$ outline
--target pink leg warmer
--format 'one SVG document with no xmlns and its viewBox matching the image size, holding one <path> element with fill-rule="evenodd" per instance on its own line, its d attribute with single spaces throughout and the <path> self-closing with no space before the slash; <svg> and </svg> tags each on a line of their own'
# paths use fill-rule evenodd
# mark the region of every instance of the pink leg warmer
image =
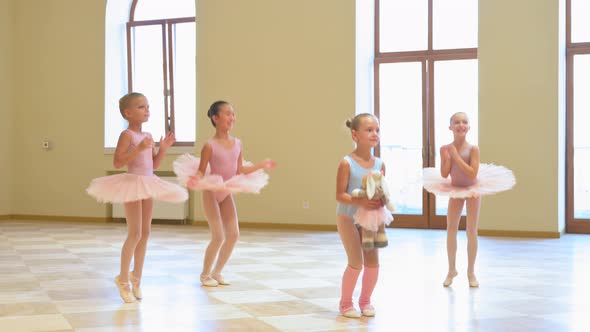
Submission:
<svg viewBox="0 0 590 332">
<path fill-rule="evenodd" d="M 361 294 L 359 300 L 359 305 L 361 310 L 362 310 L 371 304 L 371 296 L 374 289 L 376 285 L 378 278 L 379 271 L 379 267 L 369 267 L 365 266 L 362 281 L 362 285 Z"/>
<path fill-rule="evenodd" d="M 342 279 L 342 290 L 340 304 L 340 311 L 343 313 L 349 310 L 353 307 L 352 296 L 355 287 L 361 270 L 359 269 L 355 269 L 349 266 L 348 265 L 344 272 Z"/>
</svg>

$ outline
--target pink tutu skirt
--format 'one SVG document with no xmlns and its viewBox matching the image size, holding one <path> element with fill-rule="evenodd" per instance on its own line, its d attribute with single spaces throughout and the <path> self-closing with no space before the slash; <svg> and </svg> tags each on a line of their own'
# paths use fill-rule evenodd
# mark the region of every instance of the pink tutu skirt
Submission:
<svg viewBox="0 0 590 332">
<path fill-rule="evenodd" d="M 260 193 L 260 190 L 268 184 L 269 175 L 261 169 L 248 174 L 238 174 L 225 181 L 220 175 L 210 174 L 210 170 L 208 166 L 205 174 L 197 183 L 193 184 L 189 183 L 190 177 L 197 174 L 200 161 L 200 159 L 189 154 L 183 154 L 174 161 L 173 166 L 174 171 L 180 184 L 192 190 L 237 193 Z M 253 165 L 248 162 L 244 162 L 244 165 Z"/>
<path fill-rule="evenodd" d="M 176 203 L 185 202 L 188 198 L 188 194 L 186 190 L 176 184 L 165 181 L 156 176 L 145 176 L 127 173 L 123 173 L 97 178 L 92 180 L 89 187 L 86 189 L 87 193 L 100 202 L 117 203 L 122 203 L 152 198 L 153 199 L 166 202 Z"/>
<path fill-rule="evenodd" d="M 440 174 L 440 169 L 436 168 L 425 168 L 423 171 L 423 185 L 424 189 L 436 195 L 448 196 L 452 198 L 467 198 L 493 194 L 511 189 L 516 183 L 515 177 L 512 171 L 503 166 L 488 164 L 480 164 L 478 175 L 478 180 L 475 184 L 465 187 L 452 186 L 450 178 L 443 178 Z"/>
<path fill-rule="evenodd" d="M 354 221 L 366 230 L 374 231 L 374 232 L 378 230 L 379 226 L 384 225 L 382 224 L 389 225 L 393 220 L 392 213 L 383 207 L 376 209 L 368 209 L 363 207 L 359 207 L 354 215 Z"/>
</svg>

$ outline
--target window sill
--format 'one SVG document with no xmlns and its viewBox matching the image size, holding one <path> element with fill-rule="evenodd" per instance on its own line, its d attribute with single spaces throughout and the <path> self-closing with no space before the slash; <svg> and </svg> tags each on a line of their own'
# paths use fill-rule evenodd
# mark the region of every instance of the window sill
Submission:
<svg viewBox="0 0 590 332">
<path fill-rule="evenodd" d="M 170 155 L 180 155 L 186 153 L 193 153 L 194 151 L 194 146 L 173 146 L 168 149 L 167 154 Z M 115 151 L 114 147 L 110 148 L 104 148 L 104 154 L 107 155 L 113 155 Z"/>
</svg>

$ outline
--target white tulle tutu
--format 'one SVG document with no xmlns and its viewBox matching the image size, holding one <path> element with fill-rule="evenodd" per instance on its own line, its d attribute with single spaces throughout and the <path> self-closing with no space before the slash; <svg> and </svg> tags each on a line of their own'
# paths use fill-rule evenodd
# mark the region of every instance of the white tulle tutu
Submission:
<svg viewBox="0 0 590 332">
<path fill-rule="evenodd" d="M 478 180 L 475 184 L 465 187 L 452 186 L 450 177 L 444 179 L 440 174 L 440 169 L 436 168 L 425 168 L 423 171 L 423 188 L 436 195 L 448 196 L 454 198 L 467 198 L 493 194 L 511 189 L 516 183 L 515 177 L 512 171 L 503 166 L 488 164 L 480 164 L 478 175 Z"/>
<path fill-rule="evenodd" d="M 154 175 L 150 176 L 146 176 L 127 173 L 124 173 L 97 178 L 92 180 L 89 187 L 86 189 L 87 193 L 100 202 L 117 203 L 122 203 L 146 199 L 150 198 L 161 201 L 174 203 L 185 202 L 188 198 L 188 194 L 186 190 L 179 185 L 165 181 Z"/>
<path fill-rule="evenodd" d="M 376 232 L 380 226 L 384 224 L 389 225 L 393 220 L 392 213 L 383 207 L 376 209 L 368 209 L 363 207 L 359 207 L 354 215 L 355 222 L 365 229 Z"/>
<path fill-rule="evenodd" d="M 260 193 L 260 190 L 268 184 L 269 175 L 261 169 L 248 174 L 239 174 L 234 176 L 226 181 L 219 175 L 214 174 L 210 174 L 210 170 L 207 166 L 206 174 L 195 184 L 190 184 L 190 177 L 197 174 L 200 161 L 200 159 L 189 154 L 183 154 L 174 161 L 173 166 L 174 171 L 180 184 L 192 190 L 202 191 L 203 190 L 218 192 L 245 193 Z M 253 164 L 245 161 L 244 165 L 248 166 Z"/>
</svg>

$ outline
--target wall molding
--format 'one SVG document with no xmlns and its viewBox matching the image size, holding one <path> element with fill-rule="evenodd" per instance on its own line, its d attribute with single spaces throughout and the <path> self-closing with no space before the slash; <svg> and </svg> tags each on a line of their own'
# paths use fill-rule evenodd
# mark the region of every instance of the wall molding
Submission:
<svg viewBox="0 0 590 332">
<path fill-rule="evenodd" d="M 125 221 L 119 218 L 99 217 L 56 216 L 42 215 L 35 215 L 16 214 L 12 215 L 0 215 L 0 220 L 19 220 L 42 221 L 82 222 L 101 223 L 106 223 L 115 222 L 122 223 Z M 326 231 L 336 232 L 337 228 L 335 224 L 300 224 L 260 222 L 240 222 L 241 228 L 265 229 L 288 230 Z M 481 236 L 504 237 L 537 238 L 553 238 L 557 239 L 561 237 L 562 233 L 558 232 L 527 231 L 509 230 L 492 230 L 481 229 L 477 232 Z M 207 222 L 203 220 L 188 220 L 187 224 L 194 226 L 207 226 Z M 168 222 L 165 220 L 153 220 L 157 223 L 174 224 L 182 225 L 182 223 L 173 222 Z"/>
<path fill-rule="evenodd" d="M 492 230 L 478 229 L 478 235 L 483 236 L 508 237 L 534 238 L 553 238 L 557 239 L 561 237 L 562 234 L 559 232 L 553 232 L 531 231 L 527 231 L 505 230 Z"/>
<path fill-rule="evenodd" d="M 61 216 L 39 215 L 33 215 L 17 214 L 9 215 L 6 220 L 19 220 L 42 221 L 52 221 L 75 222 L 83 222 L 100 223 L 104 223 L 111 222 L 113 218 L 101 217 L 91 217 L 69 216 Z"/>
</svg>

